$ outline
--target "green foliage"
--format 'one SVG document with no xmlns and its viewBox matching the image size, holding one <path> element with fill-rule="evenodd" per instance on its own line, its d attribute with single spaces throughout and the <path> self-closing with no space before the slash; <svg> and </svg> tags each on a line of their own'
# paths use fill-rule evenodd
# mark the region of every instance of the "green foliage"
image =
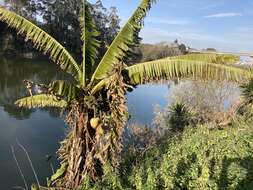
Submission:
<svg viewBox="0 0 253 190">
<path fill-rule="evenodd" d="M 79 20 L 80 20 L 81 35 L 81 39 L 83 43 L 83 54 L 82 69 L 84 74 L 83 77 L 83 82 L 85 86 L 86 79 L 88 79 L 91 77 L 92 71 L 94 68 L 95 63 L 98 57 L 99 50 L 100 46 L 100 42 L 98 39 L 99 33 L 97 27 L 91 14 L 91 8 L 89 4 L 85 5 L 85 2 L 84 5 L 83 12 L 81 15 Z"/>
<path fill-rule="evenodd" d="M 222 55 L 224 56 L 220 55 L 218 56 L 216 62 L 214 62 L 218 64 L 222 63 L 227 64 L 232 64 L 232 65 L 239 62 L 240 61 L 240 57 L 239 56 L 227 54 L 228 55 Z"/>
<path fill-rule="evenodd" d="M 191 120 L 192 113 L 191 115 L 191 113 L 186 106 L 182 103 L 176 103 L 172 105 L 171 105 L 169 109 L 169 114 L 168 123 L 172 130 L 176 132 L 179 131 L 183 131 L 186 126 L 190 124 Z"/>
<path fill-rule="evenodd" d="M 203 61 L 200 61 L 202 56 L 189 55 L 183 56 L 162 59 L 154 61 L 137 64 L 126 68 L 126 71 L 130 81 L 133 84 L 141 84 L 149 82 L 156 81 L 163 79 L 172 80 L 178 78 L 192 78 L 197 79 L 212 80 L 223 81 L 225 80 L 238 82 L 247 81 L 252 75 L 250 71 L 245 69 L 219 64 L 215 64 L 211 62 L 208 62 L 210 56 L 203 56 Z"/>
<path fill-rule="evenodd" d="M 67 102 L 56 97 L 57 96 L 50 95 L 40 94 L 42 95 L 37 95 L 20 99 L 15 102 L 16 105 L 20 107 L 31 108 L 37 108 L 52 107 L 63 108 L 67 107 Z"/>
<path fill-rule="evenodd" d="M 107 163 L 104 167 L 104 173 L 100 181 L 99 179 L 95 184 L 86 176 L 83 183 L 82 187 L 78 190 L 126 190 L 122 187 L 121 183 L 122 184 L 121 178 L 119 177 L 118 172 L 113 169 L 113 167 L 108 164 Z"/>
<path fill-rule="evenodd" d="M 49 86 L 49 87 L 48 91 L 58 97 L 60 97 L 66 99 L 67 102 L 70 102 L 71 100 L 75 100 L 80 94 L 81 93 L 79 88 L 75 85 L 67 81 L 59 80 L 52 82 Z"/>
<path fill-rule="evenodd" d="M 246 103 L 253 103 L 253 81 L 252 78 L 249 82 L 242 85 L 241 86 L 242 95 L 244 96 Z"/>
<path fill-rule="evenodd" d="M 190 54 L 178 56 L 175 57 L 175 59 L 193 60 L 197 61 L 201 61 L 210 63 L 223 64 L 232 65 L 236 63 L 240 60 L 240 57 L 235 55 L 229 54 L 210 54 L 204 53 L 206 54 L 199 53 L 197 54 Z"/>
<path fill-rule="evenodd" d="M 114 189 L 123 190 L 122 186 L 121 185 L 121 180 L 116 173 L 113 173 L 114 169 L 109 165 L 105 165 L 104 170 L 104 174 L 102 178 L 101 185 L 103 187 L 108 187 L 105 189 L 109 189 L 108 190 L 110 189 L 112 190 Z"/>
<path fill-rule="evenodd" d="M 252 129 L 248 126 L 243 126 L 231 128 L 223 130 L 210 130 L 205 126 L 201 126 L 196 129 L 190 128 L 180 137 L 174 138 L 162 160 L 160 167 L 161 180 L 165 188 L 170 189 L 247 189 L 252 186 L 253 172 L 253 162 L 252 141 L 253 143 Z"/>
<path fill-rule="evenodd" d="M 156 190 L 167 189 L 204 190 L 227 189 L 231 190 L 250 189 L 253 185 L 253 135 L 252 123 L 245 123 L 242 117 L 234 123 L 232 128 L 227 128 L 222 130 L 216 129 L 210 129 L 206 126 L 200 126 L 196 128 L 187 128 L 182 134 L 169 139 L 164 138 L 160 141 L 151 149 L 141 155 L 135 152 L 135 156 L 131 155 L 131 162 L 124 162 L 129 164 L 128 166 L 124 165 L 116 172 L 111 169 L 109 176 L 107 172 L 106 177 L 110 176 L 110 180 L 108 178 L 103 179 L 111 183 L 96 183 L 97 189 L 112 189 L 112 184 L 111 180 L 116 180 L 122 184 L 114 186 L 116 190 L 119 187 L 125 189 L 145 189 Z M 128 156 L 125 160 L 129 158 Z"/>
<path fill-rule="evenodd" d="M 47 185 L 50 186 L 51 186 L 53 182 L 54 182 L 61 177 L 66 173 L 67 165 L 66 163 L 62 164 L 61 166 L 50 179 L 47 179 Z"/>
<path fill-rule="evenodd" d="M 241 104 L 238 110 L 238 113 L 242 115 L 244 115 L 247 120 L 252 120 L 253 112 L 253 81 L 251 78 L 251 80 L 244 84 L 239 87 L 241 87 L 242 99 Z"/>
</svg>

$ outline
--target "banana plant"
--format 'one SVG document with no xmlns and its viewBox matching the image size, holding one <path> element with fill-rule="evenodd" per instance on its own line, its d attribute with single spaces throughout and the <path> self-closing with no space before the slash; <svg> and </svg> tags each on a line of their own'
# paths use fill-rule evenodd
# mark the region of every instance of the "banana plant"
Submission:
<svg viewBox="0 0 253 190">
<path fill-rule="evenodd" d="M 96 180 L 103 174 L 102 169 L 104 164 L 108 162 L 116 167 L 119 163 L 120 158 L 119 154 L 122 148 L 122 135 L 128 116 L 126 104 L 126 92 L 136 86 L 142 84 L 155 82 L 163 80 L 172 80 L 177 78 L 211 80 L 225 80 L 237 82 L 241 82 L 249 79 L 252 75 L 250 71 L 245 69 L 229 66 L 219 60 L 225 60 L 226 56 L 207 54 L 196 54 L 167 58 L 128 66 L 124 64 L 124 59 L 129 53 L 134 45 L 139 32 L 143 25 L 143 20 L 153 4 L 157 1 L 153 0 L 141 0 L 140 4 L 133 14 L 119 32 L 108 48 L 102 59 L 98 60 L 98 54 L 100 46 L 100 42 L 98 41 L 99 33 L 92 17 L 90 4 L 83 0 L 80 18 L 81 39 L 83 43 L 82 47 L 82 62 L 77 62 L 64 46 L 48 33 L 25 18 L 15 13 L 0 7 L 0 21 L 5 23 L 11 28 L 15 29 L 19 35 L 23 36 L 25 40 L 31 42 L 35 48 L 48 55 L 52 62 L 56 64 L 64 71 L 72 76 L 70 80 L 61 80 L 53 81 L 47 85 L 47 91 L 40 94 L 32 94 L 31 96 L 22 98 L 16 102 L 17 106 L 30 108 L 59 107 L 64 109 L 67 112 L 66 121 L 69 126 L 69 132 L 65 139 L 61 144 L 58 154 L 65 171 L 63 171 L 61 176 L 50 181 L 50 185 L 73 189 L 80 185 L 84 177 L 88 175 L 91 179 Z"/>
</svg>

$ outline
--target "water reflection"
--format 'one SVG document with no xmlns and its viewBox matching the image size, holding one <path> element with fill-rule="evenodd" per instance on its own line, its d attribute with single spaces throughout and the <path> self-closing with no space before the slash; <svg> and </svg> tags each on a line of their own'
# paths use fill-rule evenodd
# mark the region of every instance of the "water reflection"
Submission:
<svg viewBox="0 0 253 190">
<path fill-rule="evenodd" d="M 154 117 L 154 106 L 158 104 L 163 107 L 167 105 L 169 100 L 168 101 L 167 97 L 171 92 L 168 87 L 168 85 L 141 85 L 143 86 L 139 86 L 133 92 L 128 94 L 128 107 L 130 114 L 131 118 L 130 122 L 135 123 L 139 123 L 147 125 L 151 123 Z"/>
<path fill-rule="evenodd" d="M 25 79 L 30 79 L 36 82 L 48 84 L 52 80 L 65 78 L 66 76 L 56 68 L 57 67 L 48 61 L 38 60 L 20 60 L 0 59 L 0 156 L 0 177 L 1 185 L 0 189 L 10 189 L 14 186 L 24 186 L 20 177 L 12 155 L 10 146 L 14 145 L 18 160 L 28 183 L 34 182 L 35 180 L 27 160 L 22 151 L 16 146 L 16 139 L 18 139 L 26 148 L 29 153 L 39 177 L 40 181 L 45 184 L 46 177 L 50 175 L 51 170 L 48 163 L 46 161 L 46 155 L 54 155 L 59 145 L 59 141 L 64 138 L 65 126 L 63 121 L 56 110 L 48 109 L 47 110 L 23 109 L 18 108 L 13 104 L 16 100 L 27 95 L 27 93 L 22 81 Z M 57 163 L 56 158 L 53 161 L 55 166 Z"/>
<path fill-rule="evenodd" d="M 10 116 L 20 120 L 24 119 L 28 119 L 35 110 L 17 108 L 13 103 L 18 99 L 22 97 L 27 96 L 28 94 L 25 89 L 22 81 L 25 79 L 29 79 L 39 83 L 48 83 L 53 80 L 58 79 L 62 79 L 60 78 L 66 77 L 61 71 L 57 70 L 55 66 L 51 63 L 47 61 L 38 60 L 34 61 L 30 60 L 13 60 L 1 59 L 0 62 L 1 67 L 0 72 L 0 104 L 4 109 Z"/>
</svg>

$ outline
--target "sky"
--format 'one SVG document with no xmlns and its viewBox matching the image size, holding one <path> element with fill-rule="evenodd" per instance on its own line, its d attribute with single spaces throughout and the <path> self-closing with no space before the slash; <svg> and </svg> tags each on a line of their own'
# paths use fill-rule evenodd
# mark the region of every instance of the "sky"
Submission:
<svg viewBox="0 0 253 190">
<path fill-rule="evenodd" d="M 152 8 L 145 20 L 145 26 L 140 35 L 145 43 L 157 43 L 162 41 L 166 41 L 170 42 L 176 39 L 183 43 L 185 43 L 191 47 L 200 49 L 212 47 L 222 51 L 247 52 L 253 52 L 253 0 L 159 0 Z M 131 15 L 140 2 L 140 0 L 101 0 L 106 7 L 116 6 L 123 24 Z M 90 2 L 94 2 L 96 0 L 90 0 Z"/>
</svg>

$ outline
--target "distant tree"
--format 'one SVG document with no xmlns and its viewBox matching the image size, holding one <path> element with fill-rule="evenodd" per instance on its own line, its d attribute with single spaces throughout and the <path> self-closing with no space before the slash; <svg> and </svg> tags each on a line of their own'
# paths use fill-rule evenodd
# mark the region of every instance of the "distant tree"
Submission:
<svg viewBox="0 0 253 190">
<path fill-rule="evenodd" d="M 180 44 L 179 46 L 179 50 L 180 50 L 182 54 L 186 54 L 187 53 L 187 49 L 185 44 Z"/>
<path fill-rule="evenodd" d="M 120 29 L 120 19 L 118 15 L 118 12 L 116 7 L 112 7 L 111 6 L 110 11 L 107 18 L 108 18 L 108 23 L 106 27 L 107 33 L 106 37 L 107 39 L 107 43 L 110 44 L 111 44 L 112 40 L 117 34 Z"/>
<path fill-rule="evenodd" d="M 109 10 L 109 11 L 104 7 L 102 2 L 101 0 L 97 0 L 95 4 L 92 5 L 92 14 L 96 24 L 100 33 L 99 37 L 98 38 L 102 43 L 101 45 L 102 47 L 99 53 L 100 54 L 99 57 L 101 57 L 106 51 L 108 47 L 112 42 L 114 38 L 117 34 L 119 32 L 120 26 L 120 19 L 118 15 L 118 12 L 116 7 L 111 7 Z"/>
<path fill-rule="evenodd" d="M 206 51 L 215 52 L 216 52 L 218 51 L 214 48 L 207 48 Z"/>
</svg>

